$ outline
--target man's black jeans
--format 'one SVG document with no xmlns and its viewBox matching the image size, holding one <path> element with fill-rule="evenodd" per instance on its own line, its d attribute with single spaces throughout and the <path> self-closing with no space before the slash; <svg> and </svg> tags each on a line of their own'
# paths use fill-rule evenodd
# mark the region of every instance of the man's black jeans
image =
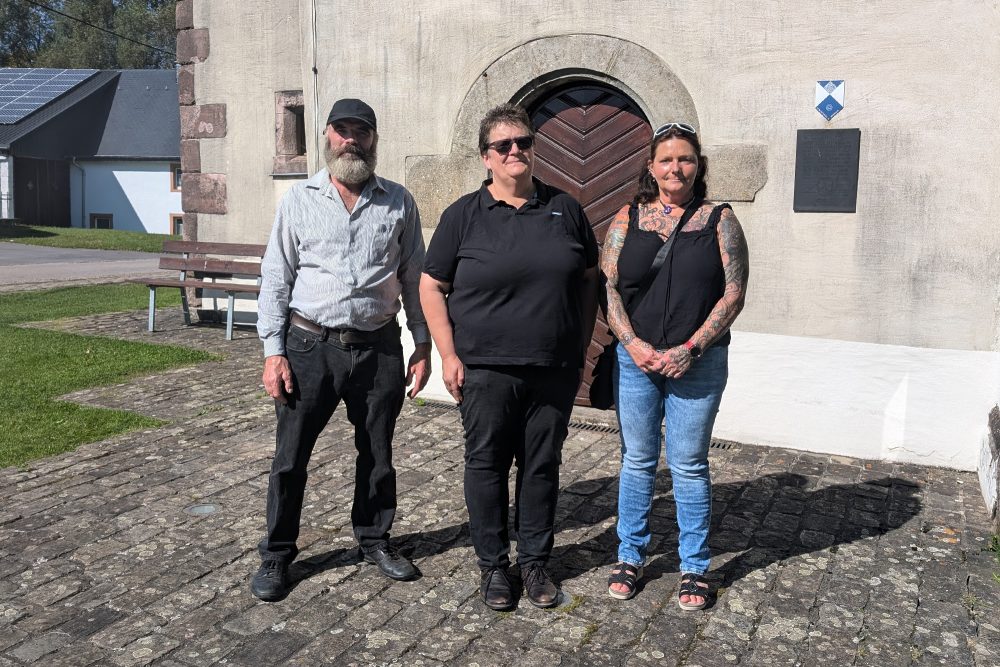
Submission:
<svg viewBox="0 0 1000 667">
<path fill-rule="evenodd" d="M 294 391 L 286 406 L 276 401 L 277 426 L 275 454 L 270 474 L 267 501 L 267 534 L 258 546 L 261 557 L 291 563 L 299 552 L 296 547 L 309 459 L 316 441 L 341 400 L 346 404 L 348 418 L 355 428 L 355 445 L 357 452 L 352 522 L 355 536 L 362 547 L 370 547 L 387 541 L 396 509 L 396 478 L 391 455 L 391 441 L 404 396 L 404 369 L 402 348 L 398 335 L 368 344 L 346 346 L 332 340 L 322 341 L 320 336 L 292 326 L 286 336 L 286 354 L 293 373 Z"/>
<path fill-rule="evenodd" d="M 562 448 L 580 375 L 578 369 L 520 366 L 466 366 L 461 409 L 466 440 L 464 489 L 470 520 L 470 532 L 480 568 L 505 567 L 510 564 L 508 525 L 509 498 L 508 479 L 512 462 L 516 462 L 514 529 L 518 552 L 518 562 L 522 567 L 534 563 L 545 564 L 552 550 Z"/>
</svg>

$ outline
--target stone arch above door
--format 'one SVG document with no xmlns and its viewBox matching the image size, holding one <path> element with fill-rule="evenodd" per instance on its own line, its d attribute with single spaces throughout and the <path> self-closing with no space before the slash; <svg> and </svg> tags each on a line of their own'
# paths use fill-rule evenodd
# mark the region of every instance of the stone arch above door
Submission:
<svg viewBox="0 0 1000 667">
<path fill-rule="evenodd" d="M 488 110 L 499 104 L 511 101 L 527 105 L 552 90 L 574 81 L 594 81 L 621 91 L 632 99 L 654 125 L 669 120 L 682 120 L 700 128 L 694 100 L 679 78 L 660 57 L 640 45 L 618 38 L 593 34 L 570 34 L 541 38 L 519 45 L 490 64 L 470 86 L 454 124 L 450 154 L 407 156 L 406 161 L 406 184 L 419 204 L 425 228 L 435 227 L 442 211 L 458 197 L 479 187 L 484 171 L 477 147 L 479 122 Z M 721 200 L 750 202 L 766 181 L 766 151 L 761 143 L 702 147 L 709 160 L 708 182 L 710 195 Z"/>
<path fill-rule="evenodd" d="M 601 35 L 573 34 L 537 39 L 515 48 L 492 63 L 473 83 L 463 103 L 454 127 L 452 153 L 477 154 L 478 127 L 480 120 L 491 107 L 510 101 L 530 106 L 533 100 L 550 90 L 575 80 L 592 80 L 620 90 L 634 100 L 654 125 L 667 119 L 684 120 L 698 128 L 698 118 L 693 99 L 679 78 L 659 57 L 633 42 Z"/>
</svg>

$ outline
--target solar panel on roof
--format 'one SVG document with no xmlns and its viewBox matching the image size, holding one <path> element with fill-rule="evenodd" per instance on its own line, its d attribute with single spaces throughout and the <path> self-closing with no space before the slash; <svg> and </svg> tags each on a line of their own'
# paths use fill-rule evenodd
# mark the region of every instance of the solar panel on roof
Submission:
<svg viewBox="0 0 1000 667">
<path fill-rule="evenodd" d="M 99 70 L 89 69 L 8 68 L 0 68 L 0 124 L 13 124 L 61 96 L 95 74 Z"/>
</svg>

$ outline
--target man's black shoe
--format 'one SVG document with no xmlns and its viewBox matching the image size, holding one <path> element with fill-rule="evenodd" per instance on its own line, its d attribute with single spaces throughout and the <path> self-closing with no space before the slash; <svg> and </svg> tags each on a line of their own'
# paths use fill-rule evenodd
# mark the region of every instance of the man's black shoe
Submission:
<svg viewBox="0 0 1000 667">
<path fill-rule="evenodd" d="M 530 603 L 539 608 L 548 608 L 556 606 L 559 600 L 559 589 L 549 577 L 541 563 L 533 563 L 522 568 L 522 577 L 526 594 Z"/>
<path fill-rule="evenodd" d="M 252 579 L 250 588 L 252 593 L 258 598 L 263 601 L 271 602 L 280 600 L 287 596 L 289 591 L 288 574 L 288 564 L 275 560 L 265 560 Z"/>
<path fill-rule="evenodd" d="M 495 567 L 481 570 L 481 593 L 484 604 L 493 610 L 504 611 L 512 609 L 515 603 L 514 593 L 511 585 L 509 572 L 506 567 Z"/>
<path fill-rule="evenodd" d="M 375 564 L 385 576 L 395 580 L 406 580 L 411 579 L 417 575 L 417 569 L 409 560 L 397 552 L 387 544 L 381 544 L 371 548 L 362 548 L 363 557 L 365 561 Z"/>
</svg>

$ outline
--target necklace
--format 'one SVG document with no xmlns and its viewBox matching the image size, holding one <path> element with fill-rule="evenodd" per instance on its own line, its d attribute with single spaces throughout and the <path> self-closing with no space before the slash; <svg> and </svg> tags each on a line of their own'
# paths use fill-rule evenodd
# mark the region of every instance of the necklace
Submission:
<svg viewBox="0 0 1000 667">
<path fill-rule="evenodd" d="M 661 205 L 665 214 L 670 214 L 675 207 L 660 200 Z M 693 192 L 691 196 L 687 201 L 682 204 L 678 205 L 677 208 L 685 209 L 695 198 Z"/>
</svg>

